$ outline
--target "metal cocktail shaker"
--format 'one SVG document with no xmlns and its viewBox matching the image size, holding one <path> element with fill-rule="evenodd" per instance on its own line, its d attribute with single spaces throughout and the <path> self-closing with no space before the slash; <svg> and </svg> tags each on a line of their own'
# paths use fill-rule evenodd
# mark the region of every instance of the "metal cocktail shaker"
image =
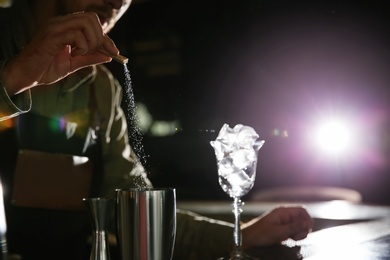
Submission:
<svg viewBox="0 0 390 260">
<path fill-rule="evenodd" d="M 175 189 L 169 188 L 158 189 L 150 188 L 143 188 L 141 189 L 136 189 L 116 190 L 116 207 L 117 241 L 122 258 L 122 260 L 160 260 L 172 259 L 176 233 L 176 196 Z"/>
</svg>

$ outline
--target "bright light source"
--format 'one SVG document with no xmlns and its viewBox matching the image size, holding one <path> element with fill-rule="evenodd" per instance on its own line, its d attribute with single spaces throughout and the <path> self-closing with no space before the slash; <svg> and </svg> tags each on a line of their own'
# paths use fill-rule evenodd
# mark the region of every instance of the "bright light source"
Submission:
<svg viewBox="0 0 390 260">
<path fill-rule="evenodd" d="M 320 149 L 324 151 L 329 154 L 333 154 L 333 155 L 342 153 L 347 151 L 351 149 L 351 145 L 353 140 L 353 127 L 346 122 L 336 119 L 325 121 L 320 124 L 314 135 L 315 139 L 314 140 Z"/>
</svg>

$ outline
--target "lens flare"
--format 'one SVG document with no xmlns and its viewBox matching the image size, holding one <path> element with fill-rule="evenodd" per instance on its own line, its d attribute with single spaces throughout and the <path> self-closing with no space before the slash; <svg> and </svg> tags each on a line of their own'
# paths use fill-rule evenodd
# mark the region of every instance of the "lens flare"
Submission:
<svg viewBox="0 0 390 260">
<path fill-rule="evenodd" d="M 330 119 L 332 120 L 327 120 L 320 123 L 314 134 L 314 141 L 318 148 L 328 154 L 339 155 L 344 153 L 351 149 L 353 138 L 353 127 L 346 122 L 338 119 Z"/>
</svg>

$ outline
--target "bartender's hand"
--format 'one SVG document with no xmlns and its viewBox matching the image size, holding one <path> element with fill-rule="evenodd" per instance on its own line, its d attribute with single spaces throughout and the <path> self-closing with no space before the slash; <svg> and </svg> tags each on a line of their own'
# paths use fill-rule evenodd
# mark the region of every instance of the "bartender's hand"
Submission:
<svg viewBox="0 0 390 260">
<path fill-rule="evenodd" d="M 291 207 L 278 207 L 269 212 L 242 225 L 243 247 L 246 248 L 258 246 L 265 246 L 279 243 L 289 238 L 296 240 L 304 239 L 312 229 L 313 221 L 309 214 L 303 207 L 297 206 Z"/>
<path fill-rule="evenodd" d="M 104 33 L 98 17 L 95 13 L 78 13 L 70 15 L 62 16 L 51 19 L 47 24 L 37 31 L 32 39 L 17 56 L 10 60 L 6 65 L 1 76 L 4 85 L 10 95 L 18 93 L 35 86 L 54 83 L 81 68 L 111 61 L 111 58 L 97 51 L 98 48 L 102 47 L 109 53 L 114 55 L 119 53 L 113 41 Z"/>
</svg>

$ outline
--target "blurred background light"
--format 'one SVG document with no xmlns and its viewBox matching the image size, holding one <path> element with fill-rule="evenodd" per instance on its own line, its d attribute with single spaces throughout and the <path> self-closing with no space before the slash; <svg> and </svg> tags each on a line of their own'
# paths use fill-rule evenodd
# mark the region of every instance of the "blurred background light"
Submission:
<svg viewBox="0 0 390 260">
<path fill-rule="evenodd" d="M 152 136 L 167 136 L 174 135 L 179 127 L 180 127 L 179 122 L 175 121 L 170 121 L 172 122 L 166 121 L 154 121 L 151 127 L 151 132 Z"/>
<path fill-rule="evenodd" d="M 320 122 L 315 130 L 314 135 L 314 140 L 313 140 L 320 150 L 330 155 L 343 155 L 350 150 L 352 145 L 357 140 L 354 140 L 354 127 L 346 122 L 340 119 L 333 118 Z"/>
<path fill-rule="evenodd" d="M 136 110 L 137 115 L 139 120 L 139 126 L 143 133 L 145 133 L 149 131 L 149 129 L 153 122 L 153 117 L 150 113 L 145 103 L 137 103 Z"/>
</svg>

